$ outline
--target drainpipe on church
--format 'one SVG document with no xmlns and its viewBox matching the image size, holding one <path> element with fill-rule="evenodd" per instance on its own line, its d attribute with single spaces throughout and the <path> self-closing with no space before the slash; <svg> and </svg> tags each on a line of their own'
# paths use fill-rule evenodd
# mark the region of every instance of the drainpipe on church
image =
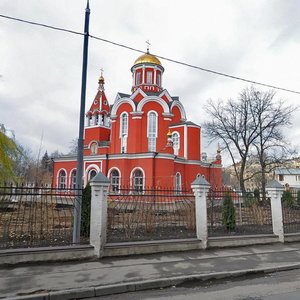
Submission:
<svg viewBox="0 0 300 300">
<path fill-rule="evenodd" d="M 158 154 L 158 152 L 156 152 L 154 153 L 153 162 L 153 176 L 152 185 L 154 189 L 155 187 L 155 180 L 156 168 L 155 159 Z"/>
</svg>

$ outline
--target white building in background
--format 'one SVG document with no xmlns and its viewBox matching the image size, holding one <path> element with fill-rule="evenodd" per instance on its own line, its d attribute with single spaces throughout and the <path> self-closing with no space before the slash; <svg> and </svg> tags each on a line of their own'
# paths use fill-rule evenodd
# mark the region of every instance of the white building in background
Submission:
<svg viewBox="0 0 300 300">
<path fill-rule="evenodd" d="M 280 183 L 283 185 L 291 187 L 291 188 L 300 189 L 300 168 L 276 168 L 275 171 L 275 179 Z"/>
</svg>

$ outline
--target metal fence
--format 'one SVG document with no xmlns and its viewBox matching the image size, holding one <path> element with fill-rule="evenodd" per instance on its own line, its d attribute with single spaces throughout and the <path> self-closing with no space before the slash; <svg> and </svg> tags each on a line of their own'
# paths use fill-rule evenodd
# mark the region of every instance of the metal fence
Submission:
<svg viewBox="0 0 300 300">
<path fill-rule="evenodd" d="M 41 187 L 13 186 L 0 187 L 0 249 L 11 248 L 22 248 L 47 246 L 68 245 L 72 244 L 73 220 L 75 197 L 76 190 L 64 189 L 56 189 Z"/>
<path fill-rule="evenodd" d="M 300 191 L 294 190 L 288 190 L 283 193 L 282 198 L 282 209 L 283 217 L 284 233 L 300 233 Z"/>
<path fill-rule="evenodd" d="M 177 191 L 165 189 L 147 189 L 145 190 L 119 189 L 109 193 L 108 200 L 108 225 L 107 238 L 108 242 L 118 242 L 133 241 L 150 240 L 173 239 L 196 237 L 195 222 L 195 199 L 192 191 Z"/>
<path fill-rule="evenodd" d="M 207 199 L 208 231 L 208 236 L 219 236 L 242 235 L 269 234 L 273 233 L 272 226 L 272 218 L 270 200 L 262 201 L 260 196 L 254 195 L 253 193 L 249 193 L 242 195 L 242 193 L 234 191 L 209 191 Z M 232 209 L 228 208 L 229 205 Z M 231 202 L 231 207 L 229 203 Z"/>
</svg>

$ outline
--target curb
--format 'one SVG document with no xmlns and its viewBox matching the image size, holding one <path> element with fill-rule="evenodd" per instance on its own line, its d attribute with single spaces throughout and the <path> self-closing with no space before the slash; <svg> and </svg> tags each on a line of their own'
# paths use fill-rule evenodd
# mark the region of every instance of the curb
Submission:
<svg viewBox="0 0 300 300">
<path fill-rule="evenodd" d="M 196 280 L 203 281 L 243 276 L 249 274 L 266 273 L 264 274 L 296 269 L 300 269 L 300 263 L 298 264 L 289 264 L 276 267 L 249 269 L 226 272 L 219 272 L 204 274 L 198 274 L 175 276 L 173 277 L 139 281 L 101 286 L 71 289 L 60 291 L 56 291 L 37 294 L 33 294 L 21 296 L 2 298 L 8 300 L 62 300 L 81 299 L 116 294 L 152 289 L 165 288 L 182 284 L 182 283 Z"/>
</svg>

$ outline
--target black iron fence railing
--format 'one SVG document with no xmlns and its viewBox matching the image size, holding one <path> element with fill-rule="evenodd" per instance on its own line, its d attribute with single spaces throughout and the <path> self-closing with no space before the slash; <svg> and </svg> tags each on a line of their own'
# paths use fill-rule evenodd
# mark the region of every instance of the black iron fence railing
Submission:
<svg viewBox="0 0 300 300">
<path fill-rule="evenodd" d="M 22 248 L 47 246 L 72 245 L 73 220 L 74 210 L 74 204 L 77 198 L 75 189 L 57 189 L 46 187 L 10 186 L 0 187 L 0 249 L 11 248 Z"/>
<path fill-rule="evenodd" d="M 233 191 L 210 191 L 207 196 L 208 234 L 210 236 L 250 235 L 261 234 L 269 234 L 273 233 L 272 226 L 272 219 L 270 199 L 263 201 L 261 197 L 252 193 L 248 193 L 242 194 L 241 192 Z"/>
<path fill-rule="evenodd" d="M 137 189 L 139 190 L 121 188 L 116 191 L 110 191 L 108 198 L 108 225 L 107 238 L 108 242 L 119 242 L 149 240 L 174 239 L 196 237 L 195 222 L 195 199 L 192 191 L 188 190 L 152 189 Z"/>
<path fill-rule="evenodd" d="M 292 190 L 287 190 L 283 192 L 282 199 L 282 211 L 283 217 L 284 233 L 300 233 L 300 190 L 296 191 L 298 190 L 290 189 Z"/>
</svg>

